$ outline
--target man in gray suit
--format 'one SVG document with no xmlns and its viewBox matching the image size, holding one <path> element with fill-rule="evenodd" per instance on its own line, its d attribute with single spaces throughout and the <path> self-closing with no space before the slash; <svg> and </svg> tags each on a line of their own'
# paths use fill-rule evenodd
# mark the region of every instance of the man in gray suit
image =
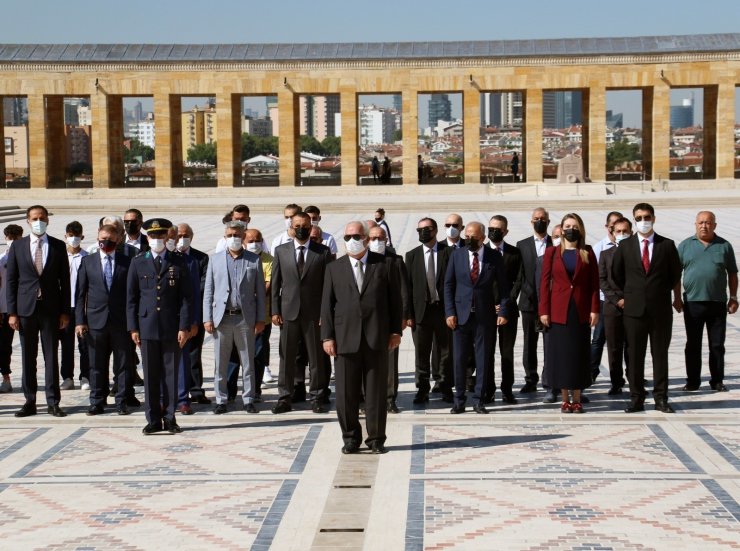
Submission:
<svg viewBox="0 0 740 551">
<path fill-rule="evenodd" d="M 215 415 L 227 412 L 227 370 L 232 348 L 237 347 L 243 371 L 243 398 L 244 410 L 249 413 L 258 413 L 254 404 L 255 386 L 254 359 L 255 347 L 255 336 L 264 330 L 265 284 L 260 256 L 243 249 L 246 225 L 239 221 L 230 221 L 225 228 L 226 250 L 212 255 L 209 260 L 203 299 L 203 317 L 205 330 L 213 335 L 215 360 L 214 385 L 217 404 L 214 410 Z"/>
</svg>

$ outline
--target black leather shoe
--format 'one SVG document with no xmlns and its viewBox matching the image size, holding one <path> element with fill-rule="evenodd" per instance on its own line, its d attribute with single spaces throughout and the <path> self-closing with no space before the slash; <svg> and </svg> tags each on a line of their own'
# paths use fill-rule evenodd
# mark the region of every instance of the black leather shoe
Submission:
<svg viewBox="0 0 740 551">
<path fill-rule="evenodd" d="M 138 399 L 134 396 L 133 396 L 126 399 L 126 405 L 129 407 L 140 407 L 141 403 L 139 399 Z"/>
<path fill-rule="evenodd" d="M 700 387 L 700 385 L 692 385 L 686 384 L 680 389 L 683 391 L 691 392 L 698 391 Z"/>
<path fill-rule="evenodd" d="M 94 416 L 99 415 L 104 413 L 104 407 L 99 405 L 91 405 L 86 413 L 87 416 Z"/>
<path fill-rule="evenodd" d="M 37 409 L 34 403 L 27 402 L 13 415 L 16 417 L 25 417 L 32 416 L 37 414 Z"/>
<path fill-rule="evenodd" d="M 418 390 L 413 400 L 414 405 L 415 404 L 423 404 L 429 401 L 429 393 L 425 391 L 421 390 Z"/>
<path fill-rule="evenodd" d="M 67 414 L 58 405 L 54 404 L 56 405 L 51 405 L 47 407 L 47 413 L 55 417 L 66 417 Z"/>
<path fill-rule="evenodd" d="M 534 384 L 525 384 L 520 390 L 519 392 L 523 394 L 532 393 L 538 392 L 537 391 L 537 386 Z"/>
<path fill-rule="evenodd" d="M 177 424 L 175 420 L 170 421 L 165 419 L 163 422 L 163 429 L 171 434 L 177 434 L 182 432 L 181 427 Z"/>
<path fill-rule="evenodd" d="M 312 409 L 313 413 L 318 413 L 316 414 L 325 413 L 326 411 L 322 406 L 322 402 L 318 399 L 312 401 Z"/>
<path fill-rule="evenodd" d="M 354 454 L 359 452 L 359 445 L 355 443 L 348 443 L 343 446 L 341 450 L 343 454 Z"/>
<path fill-rule="evenodd" d="M 396 404 L 395 400 L 389 400 L 387 404 L 387 412 L 390 413 L 397 414 L 399 413 L 399 409 Z"/>
<path fill-rule="evenodd" d="M 666 401 L 659 401 L 655 403 L 655 410 L 665 413 L 669 414 L 671 413 L 675 413 L 675 411 L 670 404 Z"/>
<path fill-rule="evenodd" d="M 292 410 L 292 404 L 284 400 L 279 400 L 275 406 L 271 410 L 273 414 L 279 414 L 289 412 Z"/>
<path fill-rule="evenodd" d="M 504 393 L 502 396 L 502 400 L 504 403 L 513 405 L 518 403 L 518 400 L 514 397 L 513 393 L 509 392 L 510 393 Z"/>
<path fill-rule="evenodd" d="M 625 413 L 630 413 L 641 412 L 645 411 L 644 404 L 641 402 L 631 402 L 627 408 L 624 409 Z"/>
<path fill-rule="evenodd" d="M 459 405 L 461 406 L 453 406 L 450 411 L 451 414 L 460 414 L 464 413 L 466 409 L 464 405 Z"/>
<path fill-rule="evenodd" d="M 430 392 L 430 393 L 434 394 L 438 393 L 442 393 L 442 389 L 440 385 L 437 383 L 435 383 Z"/>
<path fill-rule="evenodd" d="M 162 431 L 162 427 L 159 425 L 152 424 L 148 424 L 142 429 L 142 433 L 145 435 L 151 435 Z"/>
<path fill-rule="evenodd" d="M 117 406 L 116 410 L 118 415 L 125 416 L 123 415 L 128 415 L 131 413 L 126 403 L 124 402 L 123 402 Z"/>
<path fill-rule="evenodd" d="M 623 393 L 623 389 L 619 387 L 611 387 L 607 394 L 610 396 L 615 396 L 620 395 Z"/>
<path fill-rule="evenodd" d="M 376 454 L 383 454 L 387 453 L 387 449 L 385 448 L 384 444 L 376 441 L 374 441 L 370 447 L 371 453 Z"/>
<path fill-rule="evenodd" d="M 205 396 L 205 395 L 201 395 L 196 398 L 191 398 L 191 401 L 198 404 L 202 404 L 207 405 L 212 403 L 212 400 Z"/>
<path fill-rule="evenodd" d="M 248 403 L 243 408 L 245 412 L 253 414 L 258 413 L 258 409 L 256 407 L 254 403 Z"/>
<path fill-rule="evenodd" d="M 473 407 L 474 412 L 478 414 L 487 414 L 490 412 L 481 404 L 475 404 Z"/>
<path fill-rule="evenodd" d="M 213 412 L 214 414 L 218 415 L 227 413 L 228 410 L 226 404 L 221 403 L 223 404 L 217 404 L 214 409 Z"/>
<path fill-rule="evenodd" d="M 710 387 L 713 391 L 720 392 L 728 392 L 730 389 L 721 382 L 719 383 L 710 383 Z"/>
</svg>

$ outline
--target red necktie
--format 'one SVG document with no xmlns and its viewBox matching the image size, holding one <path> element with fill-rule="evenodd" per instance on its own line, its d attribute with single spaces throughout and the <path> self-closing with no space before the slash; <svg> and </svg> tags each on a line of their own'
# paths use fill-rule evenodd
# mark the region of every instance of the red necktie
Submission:
<svg viewBox="0 0 740 551">
<path fill-rule="evenodd" d="M 643 240 L 642 261 L 643 267 L 646 274 L 648 273 L 650 265 L 649 250 L 649 242 L 648 238 Z"/>
<path fill-rule="evenodd" d="M 479 272 L 479 267 L 478 252 L 473 253 L 473 258 L 471 272 L 471 280 L 474 286 L 478 280 Z"/>
</svg>

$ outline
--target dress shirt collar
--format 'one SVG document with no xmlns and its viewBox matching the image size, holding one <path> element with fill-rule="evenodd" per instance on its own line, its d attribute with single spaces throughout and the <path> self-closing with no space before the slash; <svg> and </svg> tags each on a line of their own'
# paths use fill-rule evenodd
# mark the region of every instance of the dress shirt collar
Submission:
<svg viewBox="0 0 740 551">
<path fill-rule="evenodd" d="M 350 257 L 352 267 L 354 268 L 356 264 L 356 261 L 359 260 L 364 265 L 368 264 L 367 263 L 369 249 L 366 249 L 364 255 L 359 259 L 353 258 L 355 257 Z"/>
<path fill-rule="evenodd" d="M 307 250 L 308 250 L 310 239 L 308 240 L 304 243 L 300 243 L 297 239 L 293 238 L 292 240 L 296 251 L 300 248 L 298 247 L 304 247 L 306 251 Z"/>
<path fill-rule="evenodd" d="M 654 244 L 655 232 L 652 232 L 648 237 L 644 236 L 638 233 L 637 235 L 639 243 L 642 248 L 643 245 L 644 247 L 643 242 L 646 238 L 648 241 L 649 245 L 653 245 Z"/>
<path fill-rule="evenodd" d="M 48 242 L 48 234 L 44 233 L 43 235 L 39 236 L 37 236 L 34 234 L 31 235 L 31 243 L 35 244 L 38 243 L 44 244 Z"/>
<path fill-rule="evenodd" d="M 429 252 L 431 251 L 436 252 L 438 251 L 438 242 L 435 241 L 435 243 L 432 247 L 428 247 L 426 244 L 422 244 L 424 251 L 425 255 Z"/>
</svg>

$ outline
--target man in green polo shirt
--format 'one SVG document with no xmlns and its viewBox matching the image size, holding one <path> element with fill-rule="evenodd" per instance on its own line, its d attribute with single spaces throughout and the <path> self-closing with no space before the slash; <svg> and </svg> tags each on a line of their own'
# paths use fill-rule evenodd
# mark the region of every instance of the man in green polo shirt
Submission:
<svg viewBox="0 0 740 551">
<path fill-rule="evenodd" d="M 715 215 L 709 211 L 700 211 L 695 219 L 696 233 L 679 244 L 678 250 L 683 269 L 684 303 L 684 317 L 687 340 L 685 350 L 685 358 L 687 377 L 683 391 L 697 391 L 701 383 L 701 353 L 702 335 L 706 324 L 708 338 L 709 352 L 710 387 L 716 391 L 728 391 L 723 382 L 726 326 L 727 313 L 734 314 L 738 308 L 737 290 L 738 286 L 738 270 L 732 245 L 714 232 L 717 225 Z M 727 295 L 728 283 L 730 294 L 729 301 Z"/>
</svg>

